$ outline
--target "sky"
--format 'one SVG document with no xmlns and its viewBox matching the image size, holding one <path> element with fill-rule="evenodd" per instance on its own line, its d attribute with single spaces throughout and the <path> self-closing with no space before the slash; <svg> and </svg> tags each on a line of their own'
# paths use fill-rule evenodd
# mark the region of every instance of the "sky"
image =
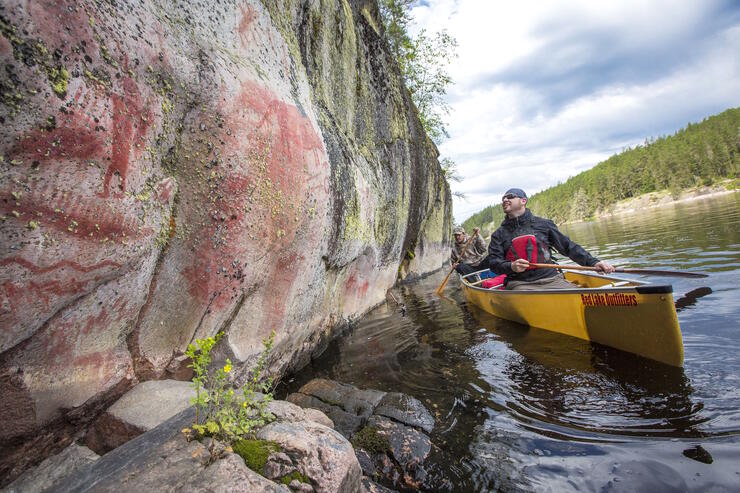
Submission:
<svg viewBox="0 0 740 493">
<path fill-rule="evenodd" d="M 463 192 L 467 199 L 453 198 L 453 211 L 456 224 L 489 205 L 497 204 L 507 188 L 520 187 L 530 195 L 550 187 L 593 166 L 628 147 L 644 143 L 646 138 L 672 134 L 681 128 L 740 104 L 740 1 L 699 0 L 579 1 L 421 0 L 412 10 L 411 34 L 423 28 L 432 33 L 445 29 L 458 40 L 457 57 L 448 68 L 454 82 L 446 96 L 452 111 L 446 119 L 450 137 L 439 145 L 440 156 L 455 160 L 462 181 L 450 183 L 453 192 Z"/>
</svg>

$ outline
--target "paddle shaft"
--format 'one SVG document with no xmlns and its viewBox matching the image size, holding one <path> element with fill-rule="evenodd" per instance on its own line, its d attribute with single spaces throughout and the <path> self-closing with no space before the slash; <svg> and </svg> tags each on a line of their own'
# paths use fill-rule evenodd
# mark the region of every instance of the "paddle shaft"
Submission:
<svg viewBox="0 0 740 493">
<path fill-rule="evenodd" d="M 438 294 L 442 292 L 448 281 L 450 276 L 455 269 L 457 265 L 462 259 L 472 241 L 478 233 L 477 230 L 467 241 L 464 245 L 459 257 L 459 259 L 452 267 L 436 291 Z"/>
<path fill-rule="evenodd" d="M 651 275 L 659 275 L 671 277 L 703 278 L 708 277 L 708 274 L 687 272 L 660 270 L 640 269 L 628 269 L 617 268 L 614 272 L 621 273 L 627 273 Z M 536 268 L 551 268 L 558 269 L 579 270 L 600 272 L 597 268 L 588 266 L 572 265 L 547 264 L 535 263 L 530 263 L 529 266 Z"/>
</svg>

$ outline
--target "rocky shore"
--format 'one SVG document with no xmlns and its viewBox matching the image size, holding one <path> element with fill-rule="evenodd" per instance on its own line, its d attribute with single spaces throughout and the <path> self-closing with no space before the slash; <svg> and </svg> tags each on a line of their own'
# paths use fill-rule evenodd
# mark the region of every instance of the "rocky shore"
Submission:
<svg viewBox="0 0 740 493">
<path fill-rule="evenodd" d="M 80 440 L 26 472 L 2 491 L 9 492 L 189 491 L 193 492 L 228 491 L 257 493 L 368 492 L 414 491 L 423 487 L 426 474 L 424 463 L 432 447 L 428 433 L 434 428 L 434 418 L 421 402 L 407 395 L 366 389 L 324 379 L 313 379 L 284 401 L 270 401 L 267 409 L 275 418 L 255 433 L 253 442 L 257 446 L 248 450 L 206 438 L 200 441 L 190 439 L 181 431 L 193 423 L 196 411 L 187 403 L 194 392 L 188 383 L 172 380 L 150 381 L 139 384 L 106 410 Z"/>
<path fill-rule="evenodd" d="M 638 213 L 648 208 L 654 208 L 667 206 L 679 203 L 683 203 L 709 199 L 719 196 L 737 193 L 738 191 L 731 179 L 718 184 L 710 186 L 705 186 L 683 190 L 677 194 L 673 194 L 667 190 L 658 191 L 645 194 L 621 201 L 611 206 L 606 210 L 597 212 L 590 220 L 629 214 Z M 569 221 L 568 224 L 580 222 L 586 221 Z"/>
</svg>

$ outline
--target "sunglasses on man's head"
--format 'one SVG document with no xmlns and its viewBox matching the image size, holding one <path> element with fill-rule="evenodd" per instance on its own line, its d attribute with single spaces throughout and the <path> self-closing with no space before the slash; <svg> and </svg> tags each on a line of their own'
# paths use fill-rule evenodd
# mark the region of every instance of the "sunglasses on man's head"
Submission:
<svg viewBox="0 0 740 493">
<path fill-rule="evenodd" d="M 502 197 L 502 200 L 506 199 L 511 200 L 515 198 L 520 198 L 516 195 L 512 194 L 507 194 Z"/>
</svg>

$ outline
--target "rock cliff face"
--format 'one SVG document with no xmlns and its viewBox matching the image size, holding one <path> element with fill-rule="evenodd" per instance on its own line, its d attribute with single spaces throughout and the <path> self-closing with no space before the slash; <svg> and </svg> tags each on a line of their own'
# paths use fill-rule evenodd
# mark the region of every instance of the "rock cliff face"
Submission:
<svg viewBox="0 0 740 493">
<path fill-rule="evenodd" d="M 436 148 L 425 136 L 387 48 L 375 0 L 207 0 L 5 1 L 0 8 L 0 124 L 0 215 L 0 416 L 0 476 L 12 477 L 26 448 L 61 449 L 70 439 L 72 431 L 138 381 L 177 375 L 182 368 L 182 350 L 195 338 L 226 331 L 219 353 L 249 367 L 270 331 L 277 333 L 271 368 L 277 373 L 301 366 L 331 335 L 332 329 L 356 317 L 380 301 L 398 276 L 438 269 L 446 255 L 451 226 L 450 192 L 438 165 Z"/>
</svg>

